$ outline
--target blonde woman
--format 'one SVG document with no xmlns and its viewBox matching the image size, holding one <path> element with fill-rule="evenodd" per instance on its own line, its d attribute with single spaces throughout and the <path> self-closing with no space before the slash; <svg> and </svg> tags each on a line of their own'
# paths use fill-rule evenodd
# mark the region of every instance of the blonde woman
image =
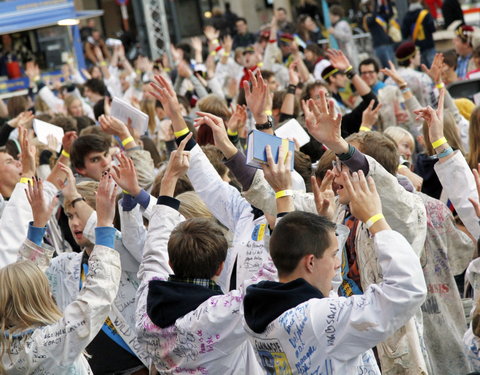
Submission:
<svg viewBox="0 0 480 375">
<path fill-rule="evenodd" d="M 47 278 L 37 264 L 46 267 L 49 261 L 46 251 L 33 242 L 27 240 L 25 247 L 21 250 L 28 260 L 23 260 L 0 269 L 0 374 L 34 374 L 51 375 L 74 374 L 93 374 L 83 353 L 86 347 L 101 329 L 111 305 L 117 293 L 120 276 L 120 262 L 119 255 L 113 248 L 115 230 L 112 226 L 115 209 L 115 185 L 107 174 L 102 177 L 97 194 L 97 211 L 98 219 L 96 231 L 97 240 L 88 262 L 89 271 L 85 278 L 83 287 L 77 298 L 65 308 L 62 314 L 52 297 Z M 33 186 L 29 184 L 27 197 L 32 207 L 34 222 L 28 237 L 40 242 L 55 204 L 46 205 L 43 195 L 43 187 L 41 181 L 34 181 Z"/>
</svg>

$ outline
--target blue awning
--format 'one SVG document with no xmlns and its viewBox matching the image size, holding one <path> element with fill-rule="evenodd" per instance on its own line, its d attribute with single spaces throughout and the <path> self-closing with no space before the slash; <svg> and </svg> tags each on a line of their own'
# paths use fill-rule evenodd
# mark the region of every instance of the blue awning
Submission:
<svg viewBox="0 0 480 375">
<path fill-rule="evenodd" d="M 6 18 L 4 14 L 0 16 L 0 35 L 23 31 L 36 29 L 45 27 L 55 25 L 60 21 L 66 19 L 83 19 L 101 16 L 103 15 L 103 10 L 98 10 L 78 11 L 71 7 L 66 8 L 63 7 L 55 9 L 45 9 L 44 11 L 40 11 L 28 13 L 22 12 L 17 12 Z"/>
</svg>

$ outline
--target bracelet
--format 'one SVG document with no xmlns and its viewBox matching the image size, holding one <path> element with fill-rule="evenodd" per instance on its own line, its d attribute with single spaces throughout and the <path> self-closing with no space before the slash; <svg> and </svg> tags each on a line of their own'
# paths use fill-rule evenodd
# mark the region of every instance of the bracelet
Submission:
<svg viewBox="0 0 480 375">
<path fill-rule="evenodd" d="M 444 83 L 442 82 L 440 83 L 435 85 L 435 86 L 437 89 L 441 89 L 445 87 Z"/>
<path fill-rule="evenodd" d="M 75 204 L 78 202 L 83 201 L 85 201 L 85 198 L 84 197 L 80 197 L 75 199 L 71 202 L 71 206 L 74 208 L 75 208 Z"/>
<path fill-rule="evenodd" d="M 399 164 L 398 168 L 397 166 L 397 171 L 403 168 L 409 168 L 407 166 L 403 164 Z"/>
<path fill-rule="evenodd" d="M 227 129 L 227 134 L 230 136 L 236 136 L 238 135 L 238 131 L 232 131 L 229 129 Z"/>
<path fill-rule="evenodd" d="M 100 63 L 99 61 L 99 66 L 104 67 L 108 65 L 106 61 L 101 61 Z"/>
<path fill-rule="evenodd" d="M 190 131 L 188 127 L 185 128 L 179 131 L 175 132 L 174 133 L 175 137 L 178 138 L 189 133 Z"/>
<path fill-rule="evenodd" d="M 32 179 L 27 177 L 23 177 L 20 179 L 20 183 L 23 183 L 32 185 Z"/>
<path fill-rule="evenodd" d="M 402 88 L 400 90 L 402 94 L 404 94 L 409 93 L 407 92 L 411 91 L 410 87 L 406 86 L 408 87 Z"/>
<path fill-rule="evenodd" d="M 217 51 L 213 50 L 210 52 L 211 57 L 212 56 L 216 56 L 217 55 Z"/>
<path fill-rule="evenodd" d="M 368 132 L 372 130 L 368 127 L 364 126 L 360 126 L 359 130 L 361 131 Z"/>
<path fill-rule="evenodd" d="M 350 144 L 348 146 L 348 150 L 346 153 L 338 154 L 337 155 L 340 161 L 342 161 L 349 160 L 354 154 L 356 149 L 355 148 L 355 147 Z"/>
<path fill-rule="evenodd" d="M 401 90 L 406 88 L 407 86 L 408 88 L 408 83 L 406 82 L 401 83 L 403 84 L 398 85 L 398 86 Z"/>
<path fill-rule="evenodd" d="M 219 44 L 219 40 L 217 39 L 213 39 L 212 42 L 214 44 Z"/>
<path fill-rule="evenodd" d="M 70 155 L 67 151 L 63 150 L 62 149 L 61 155 L 67 158 L 70 158 Z"/>
<path fill-rule="evenodd" d="M 432 146 L 434 149 L 437 148 L 442 145 L 448 142 L 445 137 L 443 137 L 441 138 L 436 141 L 432 143 Z"/>
<path fill-rule="evenodd" d="M 271 115 L 273 114 L 271 110 L 268 110 L 264 111 L 265 115 L 269 116 L 273 116 Z"/>
<path fill-rule="evenodd" d="M 384 215 L 381 213 L 379 213 L 369 218 L 366 222 L 367 229 L 369 229 L 377 222 L 382 219 L 384 219 Z"/>
<path fill-rule="evenodd" d="M 288 189 L 286 190 L 282 190 L 275 193 L 275 198 L 277 199 L 288 196 L 292 196 L 293 194 L 293 190 Z"/>
<path fill-rule="evenodd" d="M 347 73 L 353 69 L 353 66 L 351 65 L 345 69 L 344 73 Z"/>
<path fill-rule="evenodd" d="M 290 94 L 295 94 L 297 86 L 292 84 L 289 84 L 287 89 L 287 93 Z"/>
<path fill-rule="evenodd" d="M 447 156 L 453 153 L 454 152 L 452 147 L 448 147 L 448 148 L 441 152 L 442 153 L 437 154 L 437 156 L 439 159 Z"/>
<path fill-rule="evenodd" d="M 346 76 L 349 80 L 352 80 L 353 78 L 356 74 L 356 73 L 351 66 L 345 71 L 344 72 Z"/>
<path fill-rule="evenodd" d="M 135 139 L 131 136 L 130 136 L 126 138 L 121 142 L 123 146 L 125 146 L 129 143 L 133 142 L 134 140 Z"/>
<path fill-rule="evenodd" d="M 122 189 L 122 192 L 125 194 L 132 195 L 127 191 Z"/>
<path fill-rule="evenodd" d="M 228 57 L 230 56 L 230 52 L 224 51 L 223 54 L 223 56 Z"/>
</svg>

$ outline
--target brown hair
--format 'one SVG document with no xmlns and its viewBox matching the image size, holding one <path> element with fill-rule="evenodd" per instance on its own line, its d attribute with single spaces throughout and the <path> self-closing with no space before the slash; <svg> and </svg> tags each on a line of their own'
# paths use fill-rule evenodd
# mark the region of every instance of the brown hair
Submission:
<svg viewBox="0 0 480 375">
<path fill-rule="evenodd" d="M 305 183 L 307 192 L 311 191 L 310 180 L 312 173 L 312 166 L 310 157 L 304 153 L 299 151 L 294 151 L 294 169 L 300 174 L 303 179 Z"/>
<path fill-rule="evenodd" d="M 317 167 L 315 171 L 315 177 L 318 179 L 323 180 L 324 177 L 327 171 L 332 169 L 332 163 L 336 158 L 336 157 L 335 153 L 331 150 L 327 150 L 321 157 L 318 162 Z"/>
<path fill-rule="evenodd" d="M 70 112 L 70 108 L 72 104 L 76 101 L 78 101 L 81 103 L 82 103 L 81 99 L 74 95 L 68 95 L 64 100 L 64 105 L 67 111 L 68 115 L 72 116 L 72 113 Z M 82 109 L 83 111 L 83 106 Z"/>
<path fill-rule="evenodd" d="M 392 175 L 396 176 L 396 174 L 399 162 L 399 155 L 396 143 L 394 142 L 392 138 L 379 132 L 373 131 L 369 132 L 355 133 L 346 138 L 347 142 L 355 146 L 363 153 L 372 157 L 386 169 Z"/>
<path fill-rule="evenodd" d="M 228 244 L 220 227 L 211 220 L 202 218 L 194 218 L 181 223 L 172 231 L 168 244 L 168 252 L 171 266 L 174 272 L 175 276 L 186 278 L 202 278 L 211 279 L 225 260 L 227 254 Z"/>
<path fill-rule="evenodd" d="M 223 157 L 223 153 L 216 147 L 212 145 L 205 145 L 207 146 L 202 146 L 202 149 L 212 165 L 220 176 L 222 178 L 228 172 L 227 168 L 222 161 Z"/>
<path fill-rule="evenodd" d="M 27 110 L 28 106 L 28 101 L 26 97 L 24 96 L 15 96 L 17 97 L 12 97 L 8 100 L 7 105 L 8 114 L 10 118 L 14 118 L 16 117 L 21 113 Z"/>
<path fill-rule="evenodd" d="M 223 120 L 226 125 L 231 115 L 226 102 L 217 96 L 212 94 L 211 94 L 199 100 L 197 104 L 200 111 L 207 112 L 219 117 Z M 213 134 L 212 131 L 208 125 L 201 125 L 197 130 L 197 137 L 196 139 L 199 145 L 202 146 L 210 144 L 214 144 Z"/>
<path fill-rule="evenodd" d="M 345 12 L 343 8 L 339 5 L 332 5 L 329 9 L 329 13 L 330 13 L 339 17 L 342 18 L 345 16 Z"/>
<path fill-rule="evenodd" d="M 149 116 L 148 127 L 149 134 L 153 136 L 155 132 L 156 128 L 156 120 L 155 99 L 147 98 L 148 99 L 143 99 L 140 103 L 140 110 Z"/>
<path fill-rule="evenodd" d="M 174 196 L 176 196 L 184 192 L 194 190 L 192 185 L 186 174 L 178 179 L 175 187 Z M 151 195 L 158 198 L 160 191 L 162 181 L 165 171 L 165 169 L 159 171 L 152 185 Z"/>
<path fill-rule="evenodd" d="M 478 164 L 480 161 L 480 106 L 477 106 L 473 111 L 470 118 L 469 135 L 469 151 L 467 161 L 470 167 L 476 169 Z M 449 141 L 450 143 L 450 138 L 447 138 Z M 444 135 L 447 137 L 447 134 Z"/>
</svg>

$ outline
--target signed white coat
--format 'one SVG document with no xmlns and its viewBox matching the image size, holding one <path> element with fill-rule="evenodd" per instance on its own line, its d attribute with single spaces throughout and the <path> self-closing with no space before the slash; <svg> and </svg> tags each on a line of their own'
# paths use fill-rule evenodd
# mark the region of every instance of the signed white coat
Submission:
<svg viewBox="0 0 480 375">
<path fill-rule="evenodd" d="M 383 281 L 379 284 L 370 285 L 363 295 L 355 295 L 347 298 L 338 296 L 332 291 L 328 298 L 319 299 L 313 298 L 285 312 L 268 325 L 264 333 L 258 334 L 254 332 L 245 324 L 250 340 L 259 360 L 268 373 L 347 375 L 369 374 L 374 375 L 380 374 L 371 348 L 383 341 L 410 319 L 426 298 L 426 287 L 419 261 L 412 248 L 402 235 L 392 230 L 384 230 L 374 235 L 374 244 L 377 253 L 379 266 L 383 273 Z"/>
<path fill-rule="evenodd" d="M 171 232 L 184 218 L 174 209 L 165 205 L 157 205 L 154 209 L 150 222 L 147 240 L 139 273 L 140 285 L 137 295 L 137 330 L 138 340 L 152 358 L 153 363 L 161 374 L 213 374 L 224 375 L 229 374 L 254 375 L 262 373 L 241 323 L 243 315 L 243 299 L 247 286 L 263 280 L 276 280 L 276 269 L 271 261 L 263 266 L 256 275 L 228 294 L 211 297 L 189 313 L 180 318 L 171 326 L 163 329 L 155 325 L 147 315 L 147 299 L 149 287 L 149 281 L 155 279 L 166 280 L 173 272 L 168 264 L 167 244 Z"/>
<path fill-rule="evenodd" d="M 90 367 L 82 352 L 98 333 L 110 311 L 110 306 L 116 296 L 121 273 L 119 256 L 118 252 L 108 247 L 96 245 L 89 259 L 89 272 L 82 290 L 63 310 L 63 318 L 53 324 L 37 328 L 31 332 L 27 331 L 17 335 L 13 340 L 10 353 L 2 356 L 2 362 L 8 375 L 77 375 L 92 374 Z M 27 240 L 23 250 L 24 258 L 33 259 L 42 269 L 47 265 L 52 253 L 47 254 L 44 250 Z"/>
</svg>

